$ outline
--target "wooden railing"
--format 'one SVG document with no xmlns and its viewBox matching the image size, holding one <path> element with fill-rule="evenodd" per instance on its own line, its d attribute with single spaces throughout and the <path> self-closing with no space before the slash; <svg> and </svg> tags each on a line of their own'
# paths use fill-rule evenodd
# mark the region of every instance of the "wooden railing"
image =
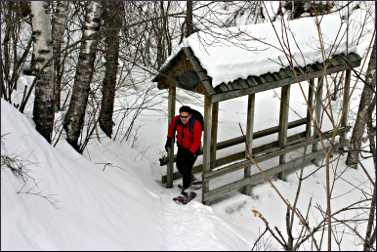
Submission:
<svg viewBox="0 0 377 252">
<path fill-rule="evenodd" d="M 259 146 L 253 149 L 253 159 L 258 163 L 304 147 L 319 142 L 320 138 L 319 136 L 313 137 L 306 137 L 306 131 L 298 134 L 288 137 L 286 147 L 281 148 L 277 146 L 271 147 L 263 151 L 258 150 Z M 252 186 L 257 184 L 263 182 L 263 176 L 260 171 L 248 177 L 217 188 L 210 188 L 208 192 L 205 192 L 202 198 L 202 201 L 209 202 L 224 196 L 227 193 L 241 189 L 247 185 Z M 283 172 L 287 174 L 299 168 L 309 164 L 314 160 L 322 159 L 325 153 L 322 149 L 314 152 L 310 152 L 300 157 L 287 162 L 265 170 L 265 175 L 269 176 L 273 176 Z M 205 182 L 209 182 L 209 180 L 243 169 L 247 166 L 252 165 L 251 161 L 244 158 L 244 159 L 236 163 L 210 171 L 203 176 Z M 328 131 L 321 134 L 322 141 L 323 140 L 331 138 L 335 135 L 341 135 L 348 131 L 350 127 L 343 127 L 343 128 Z M 332 146 L 333 150 L 337 150 L 340 144 L 336 144 Z M 276 141 L 271 145 L 277 145 Z"/>
<path fill-rule="evenodd" d="M 215 167 L 217 167 L 237 160 L 241 159 L 245 157 L 245 151 L 236 153 L 226 157 L 220 158 L 215 161 Z M 227 140 L 217 143 L 216 149 L 219 150 L 239 144 L 244 143 L 245 141 L 245 136 L 238 137 Z M 263 137 L 274 134 L 279 132 L 279 126 L 268 128 L 254 133 L 254 139 Z M 270 148 L 278 146 L 278 142 L 274 142 L 267 144 L 263 145 L 253 148 L 253 152 L 257 154 L 262 152 Z M 290 122 L 287 129 L 298 127 L 307 123 L 307 118 L 303 118 Z M 168 163 L 168 157 L 166 156 L 160 159 L 160 166 L 167 165 Z M 202 164 L 193 167 L 193 173 L 202 172 Z M 303 136 L 304 133 L 300 133 L 287 138 L 292 140 L 293 139 Z M 181 178 L 181 175 L 178 171 L 173 174 L 173 180 Z M 163 175 L 161 180 L 163 184 L 167 182 L 167 176 Z M 203 151 L 201 148 L 199 155 L 203 155 Z M 176 155 L 174 155 L 174 163 L 176 160 Z"/>
</svg>

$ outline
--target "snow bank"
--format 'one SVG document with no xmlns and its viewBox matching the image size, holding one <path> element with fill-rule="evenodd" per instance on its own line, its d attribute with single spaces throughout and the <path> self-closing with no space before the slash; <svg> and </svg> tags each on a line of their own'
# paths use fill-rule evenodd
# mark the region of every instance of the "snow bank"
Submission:
<svg viewBox="0 0 377 252">
<path fill-rule="evenodd" d="M 24 166 L 26 182 L 12 173 L 10 169 L 2 164 L 1 173 L 1 250 L 173 250 L 177 249 L 196 250 L 247 250 L 249 246 L 242 237 L 215 215 L 211 209 L 197 202 L 189 206 L 182 207 L 175 204 L 171 199 L 172 194 L 159 195 L 148 189 L 147 183 L 140 180 L 144 175 L 134 171 L 135 168 L 145 164 L 136 162 L 129 156 L 123 156 L 124 160 L 129 159 L 133 166 L 112 166 L 96 165 L 75 152 L 69 145 L 64 142 L 55 148 L 51 147 L 34 129 L 33 123 L 6 102 L 1 99 L 1 154 L 18 159 Z M 111 150 L 111 145 L 105 145 L 110 149 L 108 154 L 98 146 L 98 151 L 104 160 L 113 160 L 109 153 L 116 156 L 117 152 Z M 124 153 L 135 155 L 130 149 Z M 113 150 L 120 147 L 114 145 Z"/>
</svg>

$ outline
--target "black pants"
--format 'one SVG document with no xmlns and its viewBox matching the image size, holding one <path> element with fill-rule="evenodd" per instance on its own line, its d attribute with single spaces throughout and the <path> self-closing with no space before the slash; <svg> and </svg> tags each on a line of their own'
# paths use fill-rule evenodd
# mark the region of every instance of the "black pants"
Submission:
<svg viewBox="0 0 377 252">
<path fill-rule="evenodd" d="M 189 187 L 191 183 L 192 175 L 192 169 L 197 157 L 197 154 L 193 155 L 190 151 L 181 147 L 178 147 L 177 155 L 176 160 L 176 166 L 178 170 L 181 174 L 183 178 L 183 190 Z"/>
</svg>

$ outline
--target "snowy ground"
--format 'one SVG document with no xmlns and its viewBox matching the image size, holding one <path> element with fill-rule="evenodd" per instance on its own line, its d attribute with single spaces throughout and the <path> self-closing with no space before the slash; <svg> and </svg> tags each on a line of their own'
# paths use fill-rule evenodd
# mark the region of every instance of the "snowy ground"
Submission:
<svg viewBox="0 0 377 252">
<path fill-rule="evenodd" d="M 1 154 L 16 158 L 24 165 L 25 177 L 18 177 L 2 164 L 1 171 L 1 250 L 250 250 L 258 236 L 264 229 L 264 224 L 252 214 L 252 209 L 256 209 L 265 216 L 272 226 L 278 226 L 281 230 L 285 230 L 285 207 L 269 185 L 259 185 L 254 188 L 252 198 L 238 193 L 210 206 L 200 204 L 201 195 L 187 206 L 178 206 L 170 199 L 178 193 L 178 188 L 167 189 L 161 186 L 159 181 L 165 169 L 159 166 L 158 158 L 164 154 L 163 147 L 166 136 L 167 117 L 165 112 L 145 112 L 139 120 L 139 129 L 132 148 L 127 143 L 121 144 L 104 138 L 91 144 L 82 156 L 76 153 L 63 140 L 54 148 L 41 138 L 35 130 L 29 113 L 22 115 L 7 103 L 1 100 Z M 363 198 L 360 188 L 370 191 L 365 174 L 361 170 L 345 169 L 343 156 L 339 164 L 339 171 L 344 171 L 342 179 L 338 181 L 334 189 L 333 209 L 337 210 L 352 202 Z M 247 99 L 242 98 L 226 102 L 220 106 L 219 141 L 240 135 L 238 123 L 245 127 Z M 272 91 L 261 93 L 256 100 L 256 131 L 277 124 L 278 116 L 278 93 Z M 305 211 L 310 199 L 313 206 L 317 204 L 325 208 L 325 175 L 323 169 L 305 180 L 298 205 L 301 210 Z M 286 198 L 292 202 L 297 188 L 296 174 L 291 174 L 286 182 L 273 181 Z M 304 115 L 306 111 L 297 85 L 292 90 L 293 104 L 297 109 L 297 114 L 290 112 L 290 120 L 298 119 L 298 114 Z M 342 249 L 360 249 L 360 243 L 346 230 Z M 282 249 L 271 238 L 264 240 L 258 249 Z M 178 93 L 185 102 L 202 111 L 202 107 L 186 93 Z M 321 219 L 318 210 L 313 209 L 310 218 L 312 224 Z M 374 176 L 372 160 L 368 159 L 365 164 L 370 174 Z M 316 166 L 310 166 L 305 171 L 306 175 L 314 170 Z M 162 100 L 160 111 L 165 111 L 166 104 Z M 306 244 L 304 249 L 310 249 L 310 244 Z M 272 140 L 264 139 L 260 143 Z M 181 181 L 174 181 L 176 186 Z M 359 214 L 354 211 L 351 215 Z"/>
<path fill-rule="evenodd" d="M 60 141 L 55 148 L 48 144 L 35 130 L 31 115 L 32 99 L 23 115 L 12 106 L 1 99 L 1 155 L 13 158 L 16 170 L 9 169 L 2 158 L 1 171 L 1 250 L 229 250 L 236 251 L 251 250 L 255 241 L 264 229 L 264 223 L 252 214 L 252 210 L 257 210 L 267 219 L 271 227 L 278 227 L 285 237 L 285 219 L 286 209 L 282 201 L 268 184 L 255 186 L 251 197 L 236 193 L 210 206 L 201 205 L 201 194 L 192 202 L 185 206 L 176 205 L 171 199 L 178 194 L 177 180 L 171 190 L 160 185 L 161 175 L 165 173 L 165 167 L 160 167 L 158 159 L 165 154 L 164 147 L 167 128 L 167 92 L 153 99 L 153 110 L 146 110 L 138 117 L 133 134 L 128 142 L 110 141 L 101 135 L 99 139 L 92 141 L 82 156 L 78 154 L 64 141 Z M 364 191 L 371 192 L 370 184 L 362 169 L 350 169 L 345 166 L 345 156 L 341 156 L 336 175 L 342 174 L 333 188 L 332 210 L 336 211 L 351 203 L 365 198 Z M 245 130 L 247 98 L 243 97 L 221 103 L 219 109 L 218 142 L 240 136 L 239 122 Z M 309 176 L 304 182 L 298 204 L 299 209 L 305 213 L 310 201 L 312 206 L 308 221 L 312 227 L 323 218 L 316 207 L 326 208 L 324 168 Z M 256 95 L 255 131 L 278 125 L 280 90 L 273 90 Z M 298 84 L 291 88 L 291 109 L 289 113 L 289 121 L 295 120 L 306 115 L 306 108 Z M 336 239 L 343 239 L 341 250 L 362 250 L 360 239 L 347 228 L 337 226 Z M 274 184 L 289 201 L 293 201 L 297 188 L 297 174 L 291 174 L 286 181 L 274 180 Z M 202 97 L 178 91 L 178 102 L 191 106 L 203 112 Z M 280 246 L 270 236 L 263 239 L 257 250 L 282 250 Z M 360 209 L 347 212 L 338 217 L 342 219 L 365 217 L 367 210 Z M 354 117 L 353 111 L 357 111 L 360 82 L 352 98 L 350 123 Z M 372 158 L 362 161 L 373 179 L 375 173 Z M 257 146 L 277 139 L 277 134 L 254 141 Z M 244 146 L 239 146 L 220 151 L 218 157 L 238 151 Z M 220 179 L 218 183 L 228 182 L 242 176 L 242 172 Z M 339 99 L 332 104 L 336 115 L 341 106 Z M 317 169 L 312 165 L 305 169 L 305 176 Z M 289 136 L 304 129 L 300 127 L 289 131 Z M 353 226 L 363 235 L 365 226 Z M 312 247 L 309 242 L 300 249 L 309 251 Z M 273 165 L 276 160 L 260 164 L 265 167 Z M 127 102 L 117 97 L 117 106 Z M 328 249 L 325 239 L 322 244 L 322 250 Z M 118 126 L 120 118 L 114 118 Z M 333 241 L 333 249 L 339 249 Z M 295 230 L 302 228 L 296 223 Z M 151 92 L 159 93 L 155 87 Z M 331 178 L 336 174 L 332 169 Z M 24 81 L 30 84 L 31 79 Z"/>
</svg>

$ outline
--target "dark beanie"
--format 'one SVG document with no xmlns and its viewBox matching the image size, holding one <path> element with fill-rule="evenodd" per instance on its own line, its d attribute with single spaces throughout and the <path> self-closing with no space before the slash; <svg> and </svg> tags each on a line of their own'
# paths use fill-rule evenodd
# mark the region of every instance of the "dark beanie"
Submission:
<svg viewBox="0 0 377 252">
<path fill-rule="evenodd" d="M 186 112 L 191 113 L 192 110 L 191 109 L 189 106 L 184 106 L 186 105 L 182 106 L 181 106 L 179 110 L 179 113 Z"/>
</svg>

